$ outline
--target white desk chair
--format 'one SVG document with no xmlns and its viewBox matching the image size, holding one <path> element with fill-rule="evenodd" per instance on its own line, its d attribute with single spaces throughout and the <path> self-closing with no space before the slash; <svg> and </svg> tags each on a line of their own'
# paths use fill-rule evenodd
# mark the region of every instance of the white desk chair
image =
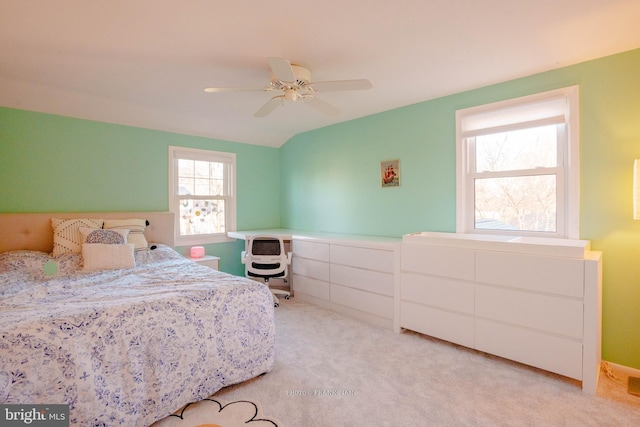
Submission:
<svg viewBox="0 0 640 427">
<path fill-rule="evenodd" d="M 277 308 L 279 304 L 278 294 L 286 299 L 290 298 L 290 292 L 285 290 L 271 288 L 268 281 L 273 278 L 281 278 L 286 282 L 288 267 L 291 263 L 292 252 L 286 253 L 283 239 L 277 236 L 263 235 L 256 235 L 249 238 L 247 242 L 247 250 L 242 252 L 241 257 L 241 261 L 245 266 L 245 275 L 250 278 L 261 278 L 268 287 L 273 295 L 274 304 Z"/>
</svg>

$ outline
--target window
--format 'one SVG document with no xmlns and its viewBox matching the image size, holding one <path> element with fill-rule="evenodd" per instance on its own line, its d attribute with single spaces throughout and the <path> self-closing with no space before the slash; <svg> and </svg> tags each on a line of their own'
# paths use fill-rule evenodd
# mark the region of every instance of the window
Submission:
<svg viewBox="0 0 640 427">
<path fill-rule="evenodd" d="M 578 86 L 567 88 L 502 102 L 456 111 L 457 143 L 457 231 L 467 233 L 511 234 L 571 238 L 579 238 L 579 211 L 578 100 Z"/>
<path fill-rule="evenodd" d="M 236 219 L 235 198 L 235 154 L 231 153 L 176 147 L 169 147 L 169 196 L 170 210 L 176 214 L 176 245 L 187 245 L 213 243 L 227 240 L 226 232 L 235 230 Z"/>
</svg>

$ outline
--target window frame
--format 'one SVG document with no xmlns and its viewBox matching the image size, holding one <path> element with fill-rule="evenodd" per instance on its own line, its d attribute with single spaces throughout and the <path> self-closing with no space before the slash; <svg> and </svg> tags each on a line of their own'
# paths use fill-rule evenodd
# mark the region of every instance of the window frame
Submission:
<svg viewBox="0 0 640 427">
<path fill-rule="evenodd" d="M 578 118 L 579 112 L 578 85 L 460 110 L 456 110 L 456 229 L 458 233 L 549 237 L 579 239 L 579 139 Z M 483 229 L 475 227 L 475 178 L 510 177 L 540 175 L 548 175 L 556 173 L 556 232 L 545 232 L 522 230 Z M 540 126 L 549 124 L 564 124 L 558 127 L 564 134 L 564 140 L 559 142 L 557 147 L 558 163 L 556 167 L 503 171 L 475 172 L 475 137 L 480 135 Z M 541 118 L 532 117 L 521 120 L 505 119 L 505 123 L 500 123 L 484 127 L 480 126 L 469 132 L 464 129 L 464 120 L 472 120 L 484 116 L 498 116 L 502 111 L 506 114 L 516 111 L 526 111 L 546 102 L 557 102 L 564 101 L 562 116 L 553 115 Z"/>
<path fill-rule="evenodd" d="M 175 214 L 174 238 L 176 246 L 185 246 L 227 242 L 235 240 L 228 237 L 227 232 L 236 231 L 237 218 L 236 203 L 236 153 L 174 146 L 168 146 L 168 175 L 169 181 L 168 190 L 169 210 Z M 180 204 L 178 168 L 178 162 L 181 159 L 225 163 L 225 181 L 226 195 L 212 197 L 225 200 L 225 231 L 221 233 L 192 235 L 180 235 Z"/>
</svg>

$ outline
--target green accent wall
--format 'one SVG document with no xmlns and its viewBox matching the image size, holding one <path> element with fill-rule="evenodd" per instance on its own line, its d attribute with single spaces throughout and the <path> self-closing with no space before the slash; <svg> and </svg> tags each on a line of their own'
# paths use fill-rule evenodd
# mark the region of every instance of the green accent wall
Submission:
<svg viewBox="0 0 640 427">
<path fill-rule="evenodd" d="M 280 182 L 279 149 L 84 120 L 7 108 L 0 108 L 0 212 L 168 211 L 168 146 L 172 145 L 236 153 L 237 173 L 237 225 L 242 229 L 278 227 L 280 223 Z M 244 269 L 239 260 L 242 241 L 207 245 L 207 254 L 221 256 L 220 270 L 244 276 Z M 177 248 L 182 253 L 187 248 Z"/>
<path fill-rule="evenodd" d="M 632 190 L 633 160 L 640 157 L 640 49 L 623 53 L 417 104 L 300 134 L 289 140 L 280 150 L 282 172 L 282 226 L 302 230 L 395 236 L 418 231 L 455 231 L 456 194 L 455 110 L 578 84 L 580 89 L 581 238 L 592 240 L 592 249 L 603 251 L 603 359 L 640 370 L 640 223 L 632 219 Z M 397 188 L 381 188 L 379 180 L 380 160 L 400 159 L 401 185 Z"/>
<path fill-rule="evenodd" d="M 455 231 L 455 110 L 577 84 L 580 88 L 581 238 L 592 240 L 592 248 L 604 252 L 603 321 L 603 359 L 640 370 L 640 240 L 640 222 L 632 219 L 632 161 L 640 156 L 640 49 L 428 101 L 297 135 L 279 149 L 69 118 L 0 107 L 0 212 L 95 211 L 168 210 L 167 146 L 172 145 L 235 152 L 237 157 L 238 229 L 284 227 L 305 230 L 395 236 L 417 231 Z M 242 276 L 244 272 L 238 258 L 244 242 L 238 241 L 207 246 L 207 253 L 221 257 L 221 270 Z M 401 185 L 397 188 L 380 188 L 379 161 L 400 159 Z"/>
</svg>

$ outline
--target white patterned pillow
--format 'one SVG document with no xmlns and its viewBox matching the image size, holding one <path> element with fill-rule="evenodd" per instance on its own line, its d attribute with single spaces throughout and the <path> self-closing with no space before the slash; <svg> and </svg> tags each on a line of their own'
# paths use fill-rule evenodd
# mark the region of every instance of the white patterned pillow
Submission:
<svg viewBox="0 0 640 427">
<path fill-rule="evenodd" d="M 91 271 L 132 268 L 135 267 L 134 248 L 134 244 L 119 244 L 121 245 L 110 244 L 86 243 L 82 245 L 83 267 L 83 271 Z"/>
<path fill-rule="evenodd" d="M 123 244 L 127 243 L 127 238 L 129 233 L 129 229 L 115 229 L 111 230 L 103 229 L 95 229 L 84 227 L 80 227 L 79 230 L 83 238 L 83 243 L 93 243 L 116 244 Z"/>
<path fill-rule="evenodd" d="M 114 230 L 119 229 L 129 229 L 129 233 L 126 242 L 135 244 L 135 250 L 148 249 L 148 243 L 144 235 L 144 233 L 146 226 L 146 219 L 127 219 L 119 220 L 105 220 L 104 225 L 104 229 Z"/>
<path fill-rule="evenodd" d="M 79 230 L 80 226 L 91 228 L 102 228 L 104 219 L 66 219 L 52 218 L 53 238 L 53 256 L 59 256 L 68 253 L 80 253 L 83 242 L 82 236 Z"/>
</svg>

